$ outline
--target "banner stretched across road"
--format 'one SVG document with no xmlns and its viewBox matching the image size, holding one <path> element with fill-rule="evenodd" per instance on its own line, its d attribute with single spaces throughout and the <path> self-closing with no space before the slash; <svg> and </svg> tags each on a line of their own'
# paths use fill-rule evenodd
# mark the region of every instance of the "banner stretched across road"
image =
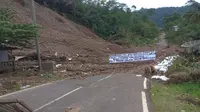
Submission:
<svg viewBox="0 0 200 112">
<path fill-rule="evenodd" d="M 109 58 L 109 63 L 120 63 L 131 62 L 144 61 L 148 61 L 155 60 L 156 58 L 156 51 L 147 51 L 143 52 L 138 52 L 134 53 L 120 54 L 110 55 Z"/>
</svg>

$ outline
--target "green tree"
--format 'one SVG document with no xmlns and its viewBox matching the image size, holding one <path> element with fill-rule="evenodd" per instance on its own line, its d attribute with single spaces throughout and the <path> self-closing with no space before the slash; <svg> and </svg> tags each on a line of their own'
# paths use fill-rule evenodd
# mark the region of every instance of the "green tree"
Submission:
<svg viewBox="0 0 200 112">
<path fill-rule="evenodd" d="M 194 0 L 190 0 L 186 3 L 190 6 L 190 10 L 183 16 L 188 20 L 189 23 L 200 23 L 200 3 L 199 3 Z"/>
<path fill-rule="evenodd" d="M 163 22 L 165 27 L 165 30 L 169 30 L 173 27 L 172 26 L 178 25 L 182 20 L 182 18 L 180 14 L 175 13 L 173 14 L 170 16 L 168 16 L 163 18 Z"/>
<path fill-rule="evenodd" d="M 177 14 L 174 14 L 170 16 L 164 18 L 165 30 L 167 34 L 167 38 L 169 42 L 177 44 L 183 44 L 183 43 L 191 40 L 195 40 L 200 39 L 200 5 L 199 3 L 193 0 L 190 0 L 187 4 L 189 7 L 191 9 L 182 16 Z M 174 31 L 172 30 L 172 26 L 173 26 L 176 25 L 180 28 L 179 29 L 178 31 Z"/>
<path fill-rule="evenodd" d="M 14 14 L 12 10 L 8 9 L 2 9 L 4 8 L 0 9 L 0 42 L 1 44 L 5 44 L 21 46 L 26 47 L 26 46 L 32 44 L 29 41 L 38 35 L 39 29 L 39 27 L 31 24 L 15 24 L 11 23 L 11 18 L 12 20 L 13 14 Z"/>
</svg>

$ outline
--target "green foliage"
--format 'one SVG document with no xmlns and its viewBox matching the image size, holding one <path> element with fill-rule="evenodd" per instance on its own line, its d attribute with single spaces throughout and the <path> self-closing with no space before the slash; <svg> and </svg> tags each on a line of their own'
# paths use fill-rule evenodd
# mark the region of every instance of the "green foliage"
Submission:
<svg viewBox="0 0 200 112">
<path fill-rule="evenodd" d="M 178 57 L 173 63 L 173 65 L 169 67 L 169 70 L 167 72 L 168 77 L 174 74 L 174 73 L 177 74 L 180 72 L 182 72 L 183 74 L 183 72 L 187 74 L 190 74 L 191 68 L 190 64 L 191 65 L 195 62 L 191 62 L 191 64 L 188 60 L 188 59 L 180 57 Z M 182 75 L 179 76 L 182 77 Z"/>
<path fill-rule="evenodd" d="M 176 13 L 172 14 L 171 16 L 167 16 L 163 18 L 163 22 L 165 26 L 165 30 L 170 30 L 172 26 L 173 26 L 177 25 L 180 21 L 181 15 Z"/>
<path fill-rule="evenodd" d="M 117 41 L 115 40 L 127 41 L 132 44 L 139 44 L 137 45 L 145 44 L 149 44 L 153 42 L 158 35 L 159 33 L 157 27 L 147 18 L 146 13 L 142 13 L 137 11 L 132 11 L 135 10 L 136 6 L 129 7 L 125 4 L 117 2 L 116 0 L 108 0 L 110 1 L 102 0 L 76 0 L 72 2 L 54 0 L 54 2 L 50 0 L 44 0 L 40 1 L 37 1 L 42 4 L 47 4 L 50 8 L 55 9 L 56 9 L 56 11 L 60 13 L 64 13 L 68 18 L 78 23 L 88 27 L 90 28 L 101 37 L 106 40 L 108 40 Z M 149 11 L 149 12 L 153 13 L 153 10 Z"/>
<path fill-rule="evenodd" d="M 195 105 L 190 102 L 180 100 L 176 97 L 180 97 L 183 98 L 183 96 L 191 97 L 199 100 L 200 98 L 200 84 L 198 83 L 191 83 L 175 84 L 165 85 L 160 83 L 156 83 L 154 82 L 153 81 L 151 90 L 152 98 L 151 96 L 153 103 L 154 103 L 156 112 L 199 112 L 200 108 L 198 105 Z"/>
<path fill-rule="evenodd" d="M 187 12 L 184 16 L 187 20 L 188 18 L 188 22 L 191 23 L 198 23 L 199 25 L 200 21 L 200 3 L 199 3 L 194 0 L 189 0 L 188 3 L 190 6 L 190 11 Z"/>
<path fill-rule="evenodd" d="M 164 26 L 163 20 L 165 16 L 169 16 L 175 13 L 180 14 L 178 15 L 182 15 L 189 10 L 189 7 L 188 6 L 184 6 L 182 7 L 164 7 L 153 9 L 145 9 L 141 9 L 140 12 L 145 13 L 147 15 L 149 19 L 153 21 L 157 26 L 163 28 Z M 153 14 L 152 11 L 152 10 L 153 10 Z M 149 13 L 146 13 L 147 12 Z"/>
<path fill-rule="evenodd" d="M 164 28 L 167 34 L 167 36 L 166 36 L 169 42 L 172 43 L 180 45 L 184 43 L 185 42 L 192 40 L 196 40 L 200 39 L 200 18 L 200 4 L 197 2 L 188 2 L 192 4 L 189 5 L 190 10 L 184 14 L 182 15 L 181 15 L 174 13 L 173 15 L 166 17 L 163 19 L 165 26 L 165 28 Z M 172 26 L 175 26 L 176 24 L 179 28 L 180 29 L 176 32 L 172 30 Z"/>
<path fill-rule="evenodd" d="M 11 21 L 11 20 L 13 17 L 14 12 L 11 10 L 6 8 L 2 8 L 1 10 L 0 8 L 0 21 Z"/>
<path fill-rule="evenodd" d="M 189 72 L 193 70 L 194 69 L 199 69 L 200 68 L 200 64 L 195 62 L 197 61 L 196 60 L 194 56 L 190 55 L 183 57 L 181 57 L 177 58 L 174 62 L 172 66 L 171 65 L 170 70 L 175 70 L 175 72 L 178 71 L 182 71 Z"/>
<path fill-rule="evenodd" d="M 14 14 L 12 10 L 8 9 L 0 9 L 0 43 L 3 44 L 7 44 L 14 45 L 23 46 L 23 47 L 31 43 L 28 41 L 39 35 L 38 33 L 39 31 L 39 27 L 31 24 L 14 24 L 10 22 Z"/>
<path fill-rule="evenodd" d="M 175 83 L 192 82 L 200 82 L 200 72 L 199 67 L 200 69 L 200 63 L 198 63 L 198 58 L 194 56 L 193 57 L 190 53 L 190 55 L 183 57 L 185 58 L 181 57 L 180 57 L 174 61 L 172 66 L 169 69 L 167 73 L 168 77 L 170 77 L 170 82 L 168 83 Z"/>
</svg>

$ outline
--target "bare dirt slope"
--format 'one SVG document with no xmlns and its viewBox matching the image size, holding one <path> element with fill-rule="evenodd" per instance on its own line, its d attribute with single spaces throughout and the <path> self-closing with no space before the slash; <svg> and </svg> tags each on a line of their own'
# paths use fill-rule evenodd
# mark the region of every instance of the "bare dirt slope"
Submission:
<svg viewBox="0 0 200 112">
<path fill-rule="evenodd" d="M 66 19 L 50 9 L 47 8 L 36 3 L 36 8 L 37 24 L 41 25 L 43 28 L 41 29 L 40 36 L 40 42 L 39 40 L 42 55 L 54 55 L 57 51 L 58 55 L 67 55 L 65 56 L 72 55 L 81 54 L 100 55 L 104 55 L 110 53 L 119 52 L 123 52 L 127 51 L 125 50 L 121 47 L 120 46 L 109 43 L 100 38 L 88 28 L 84 27 Z M 15 12 L 15 18 L 14 16 L 13 22 L 18 23 L 31 23 L 31 7 L 30 0 L 25 0 L 25 6 L 22 6 L 20 3 L 16 2 L 21 0 L 0 0 L 0 8 L 5 7 L 12 8 Z M 25 54 L 30 53 L 36 51 L 33 49 L 27 49 L 29 50 L 24 50 L 20 53 Z"/>
</svg>

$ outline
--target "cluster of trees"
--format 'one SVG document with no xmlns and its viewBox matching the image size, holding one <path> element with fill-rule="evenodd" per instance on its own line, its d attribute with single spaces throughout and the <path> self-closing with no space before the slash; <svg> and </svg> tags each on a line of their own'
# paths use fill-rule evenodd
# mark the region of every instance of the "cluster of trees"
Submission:
<svg viewBox="0 0 200 112">
<path fill-rule="evenodd" d="M 183 15 L 175 13 L 173 15 L 165 17 L 163 20 L 164 26 L 165 26 L 164 29 L 165 30 L 167 34 L 167 38 L 169 42 L 177 44 L 183 44 L 183 42 L 186 42 L 192 40 L 196 40 L 200 39 L 200 3 L 197 2 L 193 0 L 191 0 L 187 2 L 189 9 L 190 10 L 183 14 Z M 178 26 L 179 28 L 179 30 L 178 31 L 174 31 L 172 30 L 172 26 Z"/>
<path fill-rule="evenodd" d="M 174 13 L 176 13 L 182 15 L 188 11 L 189 7 L 187 6 L 183 6 L 181 7 L 165 7 L 154 9 L 155 10 L 153 14 L 149 16 L 148 16 L 150 20 L 151 20 L 159 27 L 163 28 L 164 26 L 163 21 L 162 21 L 165 16 L 169 16 L 173 14 Z M 143 9 L 146 10 L 150 10 L 148 9 Z"/>
<path fill-rule="evenodd" d="M 78 23 L 90 28 L 97 34 L 101 37 L 106 40 L 117 41 L 125 41 L 130 43 L 139 45 L 152 43 L 158 35 L 159 33 L 157 28 L 155 24 L 149 20 L 146 14 L 139 11 L 135 11 L 136 6 L 128 7 L 126 4 L 120 3 L 115 0 L 108 0 L 110 1 L 104 0 L 34 0 L 37 2 L 56 11 L 57 12 Z"/>
<path fill-rule="evenodd" d="M 0 11 L 0 44 L 3 45 L 13 45 L 26 47 L 30 45 L 31 45 L 30 40 L 39 35 L 39 27 L 31 24 L 15 24 L 11 23 L 11 19 L 13 18 L 14 12 L 12 10 L 5 8 L 1 8 Z"/>
</svg>

